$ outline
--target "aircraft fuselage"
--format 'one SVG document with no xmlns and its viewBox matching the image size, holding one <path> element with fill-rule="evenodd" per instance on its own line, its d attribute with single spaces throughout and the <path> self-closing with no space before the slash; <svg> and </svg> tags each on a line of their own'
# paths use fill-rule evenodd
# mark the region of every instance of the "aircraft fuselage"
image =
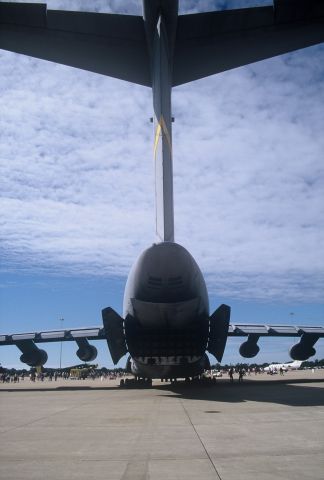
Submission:
<svg viewBox="0 0 324 480">
<path fill-rule="evenodd" d="M 143 15 L 151 64 L 152 85 L 154 116 L 154 152 L 156 199 L 156 234 L 158 242 L 142 253 L 130 272 L 125 290 L 124 301 L 125 336 L 128 349 L 131 357 L 127 367 L 137 376 L 167 378 L 199 375 L 209 363 L 205 353 L 208 341 L 209 319 L 209 310 L 207 289 L 201 271 L 192 256 L 182 247 L 174 242 L 173 193 L 172 150 L 172 118 L 171 103 L 173 51 L 176 31 L 178 11 L 178 0 L 143 0 Z"/>
<path fill-rule="evenodd" d="M 202 274 L 196 262 L 186 249 L 175 243 L 163 242 L 152 246 L 142 253 L 132 268 L 127 281 L 124 298 L 124 305 L 125 333 L 127 346 L 132 359 L 130 363 L 131 370 L 135 375 L 153 378 L 173 378 L 199 375 L 208 364 L 208 360 L 205 353 L 208 340 L 209 318 L 209 305 L 206 285 Z"/>
</svg>

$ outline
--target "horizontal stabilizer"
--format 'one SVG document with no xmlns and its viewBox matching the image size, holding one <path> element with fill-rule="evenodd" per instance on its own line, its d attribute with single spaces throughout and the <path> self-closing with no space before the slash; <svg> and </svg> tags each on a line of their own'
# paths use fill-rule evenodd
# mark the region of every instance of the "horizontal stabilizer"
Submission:
<svg viewBox="0 0 324 480">
<path fill-rule="evenodd" d="M 15 52 L 113 77 L 146 86 L 151 86 L 150 66 L 145 35 L 143 18 L 138 16 L 96 13 L 47 10 L 46 4 L 29 4 L 0 2 L 0 48 Z"/>
<path fill-rule="evenodd" d="M 150 57 L 143 18 L 139 16 L 86 12 L 76 12 L 53 10 L 47 10 L 46 4 L 0 2 L 0 48 L 14 52 L 94 72 L 146 86 L 152 86 Z M 324 0 L 274 0 L 274 6 L 250 8 L 184 15 L 178 16 L 173 62 L 173 76 L 172 85 L 176 86 L 214 74 L 324 42 Z"/>
<path fill-rule="evenodd" d="M 324 42 L 324 0 L 275 0 L 273 6 L 220 11 L 179 16 L 174 56 L 173 85 L 175 86 L 238 67 Z"/>
<path fill-rule="evenodd" d="M 230 307 L 224 304 L 223 304 L 210 316 L 210 325 L 209 340 L 207 348 L 208 352 L 212 354 L 216 358 L 218 362 L 221 362 L 224 352 L 227 340 L 229 326 L 230 316 Z"/>
</svg>

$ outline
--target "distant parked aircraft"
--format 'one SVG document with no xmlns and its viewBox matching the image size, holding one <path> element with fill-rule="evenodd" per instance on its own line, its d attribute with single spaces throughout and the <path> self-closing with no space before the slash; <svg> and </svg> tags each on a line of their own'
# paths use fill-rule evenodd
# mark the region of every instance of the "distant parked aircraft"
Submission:
<svg viewBox="0 0 324 480">
<path fill-rule="evenodd" d="M 304 362 L 295 360 L 296 361 L 291 362 L 281 363 L 275 363 L 271 364 L 267 367 L 264 368 L 264 371 L 268 373 L 273 372 L 279 372 L 281 368 L 281 370 L 286 372 L 290 370 L 295 370 L 299 369 L 301 365 Z"/>
<path fill-rule="evenodd" d="M 220 11 L 178 16 L 178 0 L 143 0 L 143 17 L 137 16 L 47 10 L 46 4 L 0 2 L 0 48 L 110 76 L 152 88 L 155 130 L 153 148 L 155 165 L 156 231 L 157 242 L 142 253 L 130 271 L 124 295 L 124 311 L 123 318 L 110 308 L 102 310 L 103 326 L 19 334 L 0 335 L 0 345 L 16 345 L 22 352 L 21 361 L 31 366 L 46 364 L 47 354 L 35 344 L 47 342 L 74 341 L 78 344 L 77 356 L 88 363 L 96 358 L 97 350 L 88 340 L 107 340 L 112 359 L 115 364 L 128 352 L 127 368 L 138 378 L 171 378 L 197 376 L 210 367 L 206 350 L 221 362 L 228 336 L 240 336 L 247 337 L 240 347 L 240 354 L 249 359 L 259 352 L 258 340 L 262 336 L 285 336 L 300 337 L 300 341 L 290 349 L 290 356 L 296 360 L 304 360 L 315 354 L 314 345 L 319 338 L 324 336 L 324 327 L 277 325 L 230 324 L 230 307 L 222 304 L 211 316 L 205 280 L 197 264 L 188 251 L 174 241 L 173 179 L 172 160 L 172 120 L 171 95 L 172 87 L 264 59 L 320 43 L 324 41 L 324 0 L 274 0 L 273 6 Z"/>
</svg>

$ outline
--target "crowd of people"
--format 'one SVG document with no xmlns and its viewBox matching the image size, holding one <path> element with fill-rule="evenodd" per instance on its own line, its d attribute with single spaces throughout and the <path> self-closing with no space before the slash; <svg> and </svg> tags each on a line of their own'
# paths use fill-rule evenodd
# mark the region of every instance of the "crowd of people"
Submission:
<svg viewBox="0 0 324 480">
<path fill-rule="evenodd" d="M 20 375 L 16 372 L 13 374 L 11 374 L 7 372 L 4 372 L 0 374 L 0 383 L 19 383 L 20 379 L 21 380 L 23 381 L 25 377 L 25 374 Z"/>
<path fill-rule="evenodd" d="M 236 370 L 232 367 L 231 367 L 228 372 L 229 378 L 230 378 L 230 382 L 233 383 L 234 381 L 234 374 L 237 373 L 238 375 L 238 382 L 241 383 L 243 382 L 243 379 L 247 372 L 246 371 L 244 368 L 240 368 Z"/>
<path fill-rule="evenodd" d="M 47 381 L 68 380 L 81 380 L 90 379 L 94 380 L 99 379 L 102 381 L 107 380 L 114 380 L 125 375 L 125 372 L 105 371 L 105 372 L 93 369 L 86 372 L 80 370 L 80 374 L 76 376 L 75 371 L 63 370 L 54 370 L 37 372 L 34 368 L 30 372 L 8 371 L 0 373 L 0 383 L 18 383 L 25 380 L 27 378 L 32 382 L 40 381 L 41 382 Z"/>
<path fill-rule="evenodd" d="M 0 367 L 0 383 L 19 383 L 27 378 L 32 382 L 38 382 L 64 380 L 83 380 L 88 379 L 105 381 L 106 380 L 115 380 L 123 378 L 128 373 L 123 369 L 119 369 L 109 370 L 105 368 L 100 369 L 90 365 L 83 368 L 59 369 L 43 369 L 39 371 L 32 367 L 29 372 L 15 369 L 7 370 Z M 238 383 L 242 383 L 245 376 L 256 375 L 265 373 L 264 368 L 260 366 L 252 366 L 239 364 L 235 366 L 227 365 L 223 367 L 217 365 L 206 371 L 203 377 L 216 379 L 216 377 L 228 376 L 231 384 L 237 379 Z M 285 371 L 281 368 L 274 373 L 278 373 L 283 376 Z"/>
</svg>

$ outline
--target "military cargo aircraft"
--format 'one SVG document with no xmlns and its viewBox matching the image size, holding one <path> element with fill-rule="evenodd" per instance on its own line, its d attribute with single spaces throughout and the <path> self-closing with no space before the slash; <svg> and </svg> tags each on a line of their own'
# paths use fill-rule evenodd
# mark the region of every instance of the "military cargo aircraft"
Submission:
<svg viewBox="0 0 324 480">
<path fill-rule="evenodd" d="M 141 254 L 129 274 L 124 295 L 123 317 L 108 307 L 102 311 L 103 325 L 98 327 L 0 335 L 0 345 L 16 345 L 22 352 L 20 360 L 30 366 L 44 365 L 48 354 L 36 344 L 48 342 L 75 341 L 78 346 L 77 355 L 83 361 L 92 361 L 96 356 L 97 350 L 88 340 L 106 340 L 114 365 L 128 353 L 127 368 L 137 379 L 198 377 L 209 365 L 208 352 L 221 362 L 228 336 L 246 337 L 239 350 L 242 357 L 253 358 L 259 351 L 258 341 L 260 337 L 297 337 L 301 340 L 290 349 L 291 359 L 304 360 L 315 354 L 314 345 L 320 337 L 324 337 L 324 327 L 253 324 L 230 324 L 230 306 L 222 305 L 210 315 L 206 284 L 198 265 L 187 250 L 174 241 L 174 225 L 172 155 L 172 120 L 171 97 L 172 87 L 254 62 L 324 42 L 324 0 L 275 0 L 272 6 L 249 8 L 183 15 L 178 14 L 178 0 L 143 0 L 143 17 L 138 16 L 49 10 L 45 4 L 35 4 L 0 2 L 0 48 L 132 82 L 152 89 L 153 103 L 156 218 L 156 242 Z"/>
</svg>

